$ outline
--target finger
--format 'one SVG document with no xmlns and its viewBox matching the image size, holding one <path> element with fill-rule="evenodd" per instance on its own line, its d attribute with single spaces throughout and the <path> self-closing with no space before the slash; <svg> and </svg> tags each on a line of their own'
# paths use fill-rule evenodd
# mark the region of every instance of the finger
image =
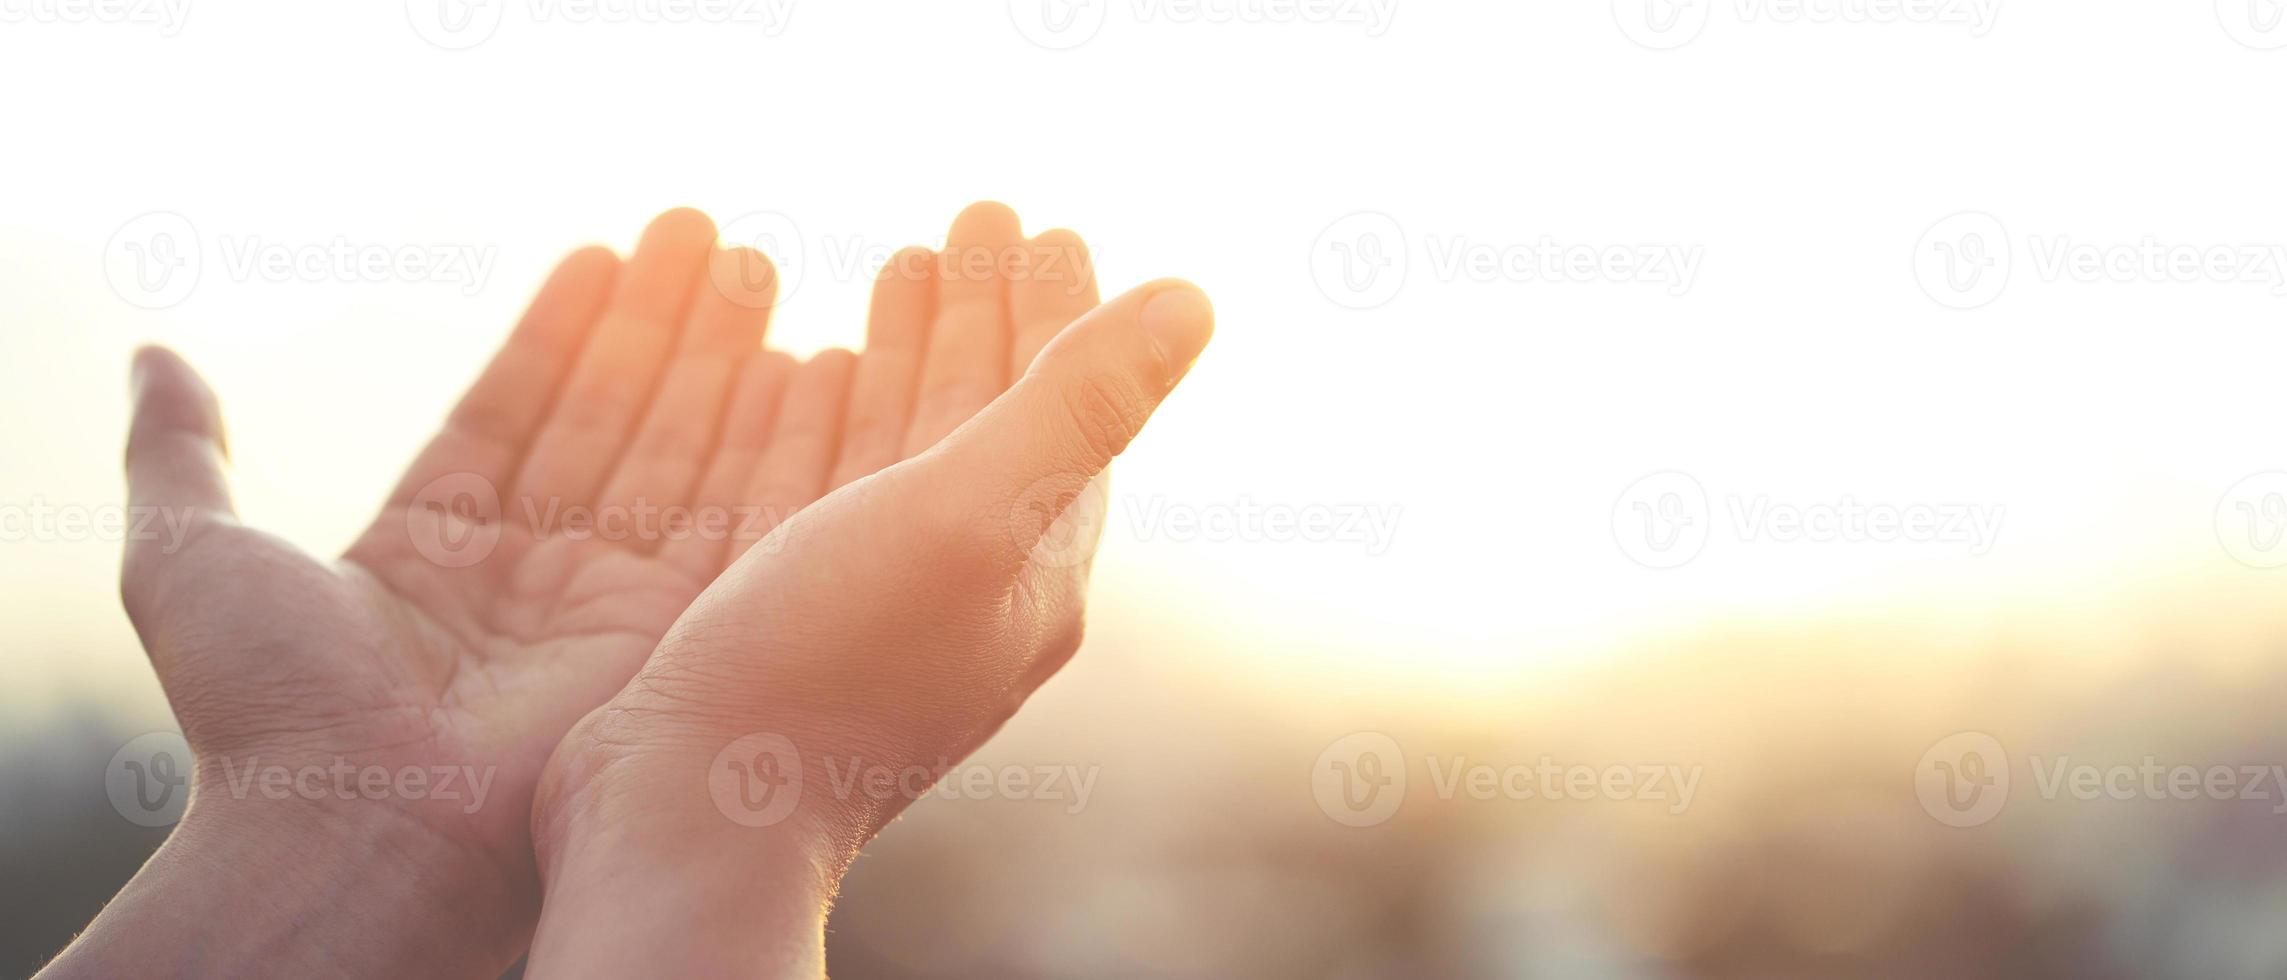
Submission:
<svg viewBox="0 0 2287 980">
<path fill-rule="evenodd" d="M 769 440 L 748 477 L 741 501 L 756 516 L 752 523 L 733 532 L 723 565 L 737 560 L 747 547 L 824 493 L 840 440 L 841 422 L 855 358 L 848 350 L 827 349 L 798 367 L 778 408 Z"/>
<path fill-rule="evenodd" d="M 661 558 L 702 584 L 711 580 L 725 564 L 729 536 L 743 528 L 758 510 L 744 505 L 746 483 L 769 440 L 781 402 L 796 367 L 795 359 L 781 351 L 764 351 L 744 362 L 718 442 L 693 502 L 694 525 L 688 534 L 668 541 L 661 549 Z"/>
<path fill-rule="evenodd" d="M 131 607 L 145 594 L 161 558 L 181 545 L 186 530 L 199 523 L 236 522 L 225 473 L 226 443 L 217 400 L 202 379 L 172 351 L 154 345 L 137 351 L 132 372 L 133 406 L 125 459 L 129 506 L 135 527 L 166 530 L 164 534 L 127 534 L 121 584 Z"/>
<path fill-rule="evenodd" d="M 690 309 L 677 349 L 644 418 L 599 501 L 599 507 L 680 507 L 690 499 L 719 441 L 717 434 L 743 363 L 760 351 L 776 290 L 776 274 L 768 258 L 750 248 L 715 249 L 709 258 L 709 274 L 693 285 Z M 657 541 L 632 539 L 623 543 L 646 554 L 656 548 Z"/>
<path fill-rule="evenodd" d="M 972 205 L 956 218 L 937 267 L 937 302 L 911 424 L 903 446 L 907 456 L 922 452 L 992 400 L 1007 384 L 1008 333 L 1006 280 L 1000 266 L 1022 243 L 1018 217 L 1004 205 L 987 202 Z"/>
<path fill-rule="evenodd" d="M 496 487 L 508 485 L 609 296 L 621 262 L 609 249 L 598 246 L 578 250 L 561 261 L 540 289 L 506 341 L 449 416 L 443 428 L 419 454 L 389 498 L 392 510 L 411 502 L 429 483 L 452 474 L 474 474 Z"/>
<path fill-rule="evenodd" d="M 1161 280 L 1132 291 L 1088 313 L 1052 340 L 1017 384 L 934 450 L 915 484 L 951 510 L 939 511 L 951 520 L 1007 529 L 1007 534 L 991 534 L 997 559 L 1021 564 L 1090 481 L 1123 451 L 1207 344 L 1213 330 L 1213 313 L 1203 292 L 1180 280 Z"/>
<path fill-rule="evenodd" d="M 911 421 L 915 391 L 927 345 L 935 302 L 934 253 L 920 247 L 900 250 L 881 271 L 874 286 L 865 349 L 855 368 L 841 446 L 829 487 L 838 487 L 903 459 L 905 437 Z"/>
<path fill-rule="evenodd" d="M 712 222 L 697 210 L 679 209 L 662 214 L 650 224 L 621 274 L 601 321 L 595 326 L 515 481 L 515 493 L 529 501 L 586 505 L 602 487 L 647 405 L 683 324 L 694 281 L 699 278 L 716 237 Z"/>
<path fill-rule="evenodd" d="M 224 470 L 227 448 L 217 400 L 203 380 L 174 351 L 149 345 L 136 352 L 132 375 L 134 401 L 125 462 L 131 508 L 163 508 L 221 518 L 235 518 Z"/>
<path fill-rule="evenodd" d="M 1100 303 L 1089 250 L 1076 232 L 1056 228 L 1033 239 L 1022 252 L 1025 263 L 1009 284 L 1012 342 L 1007 377 L 1022 377 L 1039 351 L 1063 328 Z"/>
</svg>

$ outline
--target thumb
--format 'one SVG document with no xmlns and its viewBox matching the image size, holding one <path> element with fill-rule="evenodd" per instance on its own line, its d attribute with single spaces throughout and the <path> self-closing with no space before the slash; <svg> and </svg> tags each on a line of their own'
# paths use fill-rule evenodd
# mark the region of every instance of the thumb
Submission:
<svg viewBox="0 0 2287 980">
<path fill-rule="evenodd" d="M 1013 386 L 935 448 L 928 482 L 955 497 L 962 512 L 1013 522 L 1014 559 L 1023 559 L 1082 490 L 1129 444 L 1203 350 L 1213 332 L 1213 312 L 1200 289 L 1181 280 L 1162 280 L 1144 285 L 1090 311 L 1058 333 Z"/>
<path fill-rule="evenodd" d="M 147 528 L 183 528 L 195 522 L 235 519 L 223 467 L 227 455 L 218 404 L 210 389 L 177 354 L 154 345 L 137 351 L 132 376 L 134 405 L 126 454 L 129 512 Z M 124 571 L 129 585 L 178 542 L 167 536 L 130 534 Z"/>
</svg>

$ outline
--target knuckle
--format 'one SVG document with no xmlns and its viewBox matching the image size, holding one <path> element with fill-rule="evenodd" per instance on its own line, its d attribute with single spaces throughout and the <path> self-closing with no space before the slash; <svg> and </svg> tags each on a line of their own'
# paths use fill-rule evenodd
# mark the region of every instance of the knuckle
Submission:
<svg viewBox="0 0 2287 980">
<path fill-rule="evenodd" d="M 1129 374 L 1089 373 L 1065 390 L 1066 408 L 1092 453 L 1107 457 L 1121 453 L 1139 432 L 1149 413 L 1149 404 L 1140 385 Z"/>
</svg>

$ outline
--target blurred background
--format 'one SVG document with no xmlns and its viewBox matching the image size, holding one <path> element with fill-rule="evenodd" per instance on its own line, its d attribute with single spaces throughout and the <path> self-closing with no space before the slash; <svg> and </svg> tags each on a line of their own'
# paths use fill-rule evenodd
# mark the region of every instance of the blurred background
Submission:
<svg viewBox="0 0 2287 980">
<path fill-rule="evenodd" d="M 1596 0 L 1558 5 L 1346 0 L 1038 0 L 824 4 L 801 0 L 427 0 L 366 4 L 0 1 L 0 269 L 0 637 L 0 972 L 23 975 L 64 944 L 164 836 L 110 805 L 104 774 L 129 739 L 174 725 L 115 596 L 127 355 L 143 341 L 181 350 L 222 395 L 245 517 L 323 554 L 349 542 L 559 255 L 593 240 L 624 249 L 657 210 L 695 204 L 786 270 L 772 341 L 801 353 L 859 341 L 873 267 L 983 197 L 1088 237 L 1108 293 L 1166 274 L 1197 280 L 1218 304 L 1217 343 L 1120 466 L 1085 650 L 973 764 L 1074 779 L 917 805 L 858 862 L 829 928 L 837 977 L 2078 977 L 2287 975 L 2287 649 L 2287 447 L 2279 399 L 2287 337 L 2287 185 L 2278 166 L 2275 94 L 2287 70 L 2287 10 L 2272 0 L 2017 5 L 2006 0 Z"/>
</svg>

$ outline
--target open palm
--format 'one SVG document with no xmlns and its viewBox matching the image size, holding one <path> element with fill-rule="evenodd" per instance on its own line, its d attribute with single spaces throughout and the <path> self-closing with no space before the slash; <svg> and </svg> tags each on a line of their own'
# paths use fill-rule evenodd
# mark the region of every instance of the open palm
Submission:
<svg viewBox="0 0 2287 980">
<path fill-rule="evenodd" d="M 152 348 L 139 356 L 128 470 L 133 505 L 188 514 L 189 530 L 177 547 L 131 540 L 122 576 L 125 601 L 200 764 L 192 806 L 390 809 L 474 860 L 469 892 L 497 898 L 503 919 L 529 929 L 538 904 L 528 827 L 533 785 L 550 752 L 571 724 L 623 686 L 694 597 L 765 531 L 826 492 L 927 448 L 999 394 L 1047 339 L 1097 300 L 1079 240 L 1055 231 L 1027 243 L 1007 208 L 979 204 L 956 219 L 945 253 L 910 248 L 892 259 L 876 284 L 864 358 L 832 350 L 803 363 L 761 346 L 777 284 L 767 260 L 751 250 L 718 248 L 713 223 L 691 210 L 662 214 L 625 262 L 599 247 L 570 255 L 545 284 L 513 334 L 400 483 L 372 526 L 340 560 L 329 564 L 236 521 L 223 478 L 220 415 L 206 386 L 173 354 Z M 346 766 L 359 770 L 458 770 L 462 789 L 351 786 L 265 796 L 243 777 L 256 766 Z"/>
</svg>

